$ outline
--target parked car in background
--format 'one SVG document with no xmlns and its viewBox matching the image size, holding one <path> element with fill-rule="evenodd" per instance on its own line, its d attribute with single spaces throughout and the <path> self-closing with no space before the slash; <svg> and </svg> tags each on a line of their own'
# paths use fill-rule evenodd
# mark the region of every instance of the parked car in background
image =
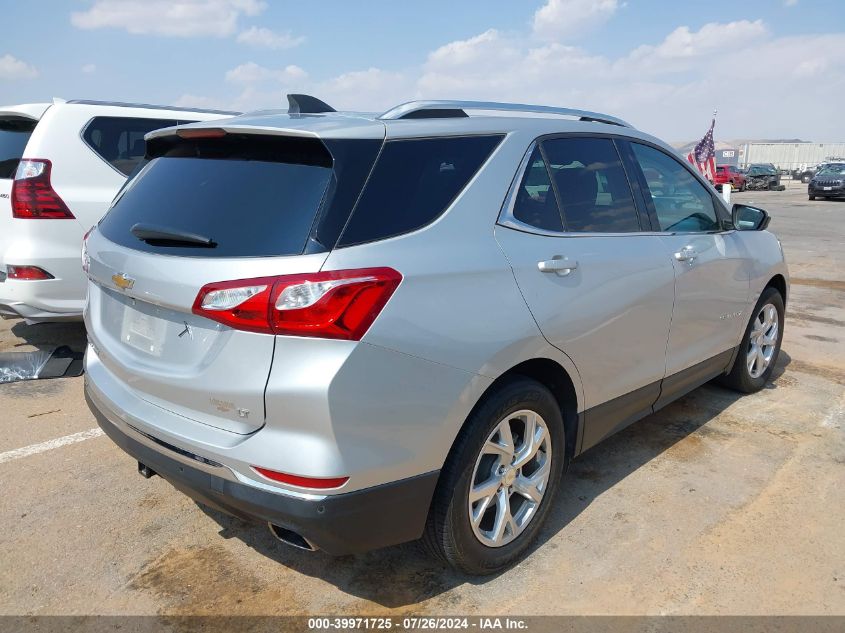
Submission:
<svg viewBox="0 0 845 633">
<path fill-rule="evenodd" d="M 79 258 L 82 237 L 101 217 L 118 191 L 145 153 L 144 135 L 158 128 L 228 116 L 234 114 L 206 110 L 103 102 L 56 100 L 52 103 L 0 106 L 0 316 L 22 316 L 29 322 L 81 319 L 87 283 Z"/>
<path fill-rule="evenodd" d="M 730 184 L 733 190 L 744 191 L 746 187 L 746 175 L 740 171 L 737 167 L 729 165 L 717 165 L 714 181 L 714 186 L 719 189 L 725 184 Z"/>
<path fill-rule="evenodd" d="M 277 538 L 296 547 L 342 555 L 422 538 L 434 554 L 468 574 L 495 573 L 523 555 L 545 522 L 568 462 L 605 438 L 715 377 L 743 393 L 761 390 L 771 375 L 781 345 L 788 280 L 782 251 L 764 211 L 739 204 L 730 209 L 696 170 L 668 145 L 609 115 L 562 108 L 478 102 L 411 102 L 377 116 L 335 112 L 320 101 L 294 99 L 296 116 L 278 111 L 160 130 L 147 135 L 149 161 L 122 191 L 83 245 L 89 279 L 85 396 L 103 431 L 136 460 L 145 477 L 157 473 L 203 504 L 267 523 Z"/>
<path fill-rule="evenodd" d="M 759 163 L 748 165 L 745 171 L 746 183 L 746 188 L 750 190 L 781 190 L 784 188 L 780 183 L 780 172 L 770 163 L 765 164 Z"/>
<path fill-rule="evenodd" d="M 804 183 L 808 183 L 818 170 L 818 166 L 811 166 L 809 167 L 801 168 L 797 169 L 792 172 L 792 176 L 793 180 L 799 180 Z"/>
<path fill-rule="evenodd" d="M 824 198 L 840 198 L 845 197 L 845 162 L 841 163 L 827 163 L 813 176 L 808 185 L 808 196 L 809 200 L 813 200 L 817 197 Z"/>
</svg>

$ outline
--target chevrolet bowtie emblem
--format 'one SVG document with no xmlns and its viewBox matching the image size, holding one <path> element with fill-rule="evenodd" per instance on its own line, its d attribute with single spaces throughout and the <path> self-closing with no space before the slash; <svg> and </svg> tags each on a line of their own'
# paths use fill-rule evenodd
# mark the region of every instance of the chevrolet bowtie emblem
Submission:
<svg viewBox="0 0 845 633">
<path fill-rule="evenodd" d="M 132 288 L 135 282 L 135 280 L 129 277 L 125 273 L 120 273 L 112 276 L 111 278 L 115 285 L 122 290 L 126 290 Z"/>
</svg>

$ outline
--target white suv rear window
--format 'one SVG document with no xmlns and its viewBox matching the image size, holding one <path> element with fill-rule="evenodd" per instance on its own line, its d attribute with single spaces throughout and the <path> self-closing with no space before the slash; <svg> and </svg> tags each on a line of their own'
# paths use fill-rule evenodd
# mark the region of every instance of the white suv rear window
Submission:
<svg viewBox="0 0 845 633">
<path fill-rule="evenodd" d="M 14 177 L 16 170 L 32 132 L 38 122 L 25 117 L 1 117 L 0 122 L 0 178 L 10 179 Z"/>
</svg>

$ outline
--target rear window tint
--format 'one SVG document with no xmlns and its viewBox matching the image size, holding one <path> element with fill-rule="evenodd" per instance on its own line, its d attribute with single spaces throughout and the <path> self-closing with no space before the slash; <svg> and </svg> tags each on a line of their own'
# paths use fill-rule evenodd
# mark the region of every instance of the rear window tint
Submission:
<svg viewBox="0 0 845 633">
<path fill-rule="evenodd" d="M 192 122 L 185 120 L 108 117 L 95 117 L 86 127 L 83 134 L 84 139 L 94 152 L 120 172 L 127 176 L 131 174 L 145 154 L 145 145 L 144 136 L 154 130 Z"/>
<path fill-rule="evenodd" d="M 512 215 L 517 220 L 538 229 L 556 232 L 563 232 L 563 224 L 558 205 L 545 160 L 538 145 L 534 149 L 515 197 Z"/>
<path fill-rule="evenodd" d="M 501 135 L 492 136 L 454 137 L 388 141 L 384 147 L 348 224 L 342 234 L 338 246 L 348 246 L 396 236 L 416 230 L 432 222 L 444 212 L 482 165 L 502 139 Z"/>
<path fill-rule="evenodd" d="M 6 117 L 0 119 L 0 178 L 7 179 L 13 178 L 28 141 L 37 122 L 25 117 Z"/>
<path fill-rule="evenodd" d="M 380 141 L 336 141 L 325 144 L 317 139 L 243 136 L 233 138 L 183 142 L 165 148 L 135 175 L 117 197 L 100 225 L 101 234 L 112 241 L 137 250 L 175 255 L 207 257 L 258 257 L 296 255 L 306 252 L 319 252 L 331 249 L 377 153 Z M 131 233 L 136 223 L 205 236 L 216 244 L 213 248 L 163 242 L 147 243 Z M 356 165 L 346 165 L 340 159 L 341 155 Z"/>
</svg>

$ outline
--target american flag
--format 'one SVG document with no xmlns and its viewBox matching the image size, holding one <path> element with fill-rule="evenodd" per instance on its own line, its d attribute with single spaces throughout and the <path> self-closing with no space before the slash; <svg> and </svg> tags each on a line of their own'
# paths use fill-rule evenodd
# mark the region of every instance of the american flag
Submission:
<svg viewBox="0 0 845 633">
<path fill-rule="evenodd" d="M 702 139 L 695 147 L 693 151 L 688 154 L 687 159 L 691 164 L 695 165 L 698 169 L 710 182 L 714 182 L 715 172 L 715 149 L 713 137 L 713 133 L 715 124 L 715 118 L 713 118 L 711 125 L 708 131 Z"/>
</svg>

